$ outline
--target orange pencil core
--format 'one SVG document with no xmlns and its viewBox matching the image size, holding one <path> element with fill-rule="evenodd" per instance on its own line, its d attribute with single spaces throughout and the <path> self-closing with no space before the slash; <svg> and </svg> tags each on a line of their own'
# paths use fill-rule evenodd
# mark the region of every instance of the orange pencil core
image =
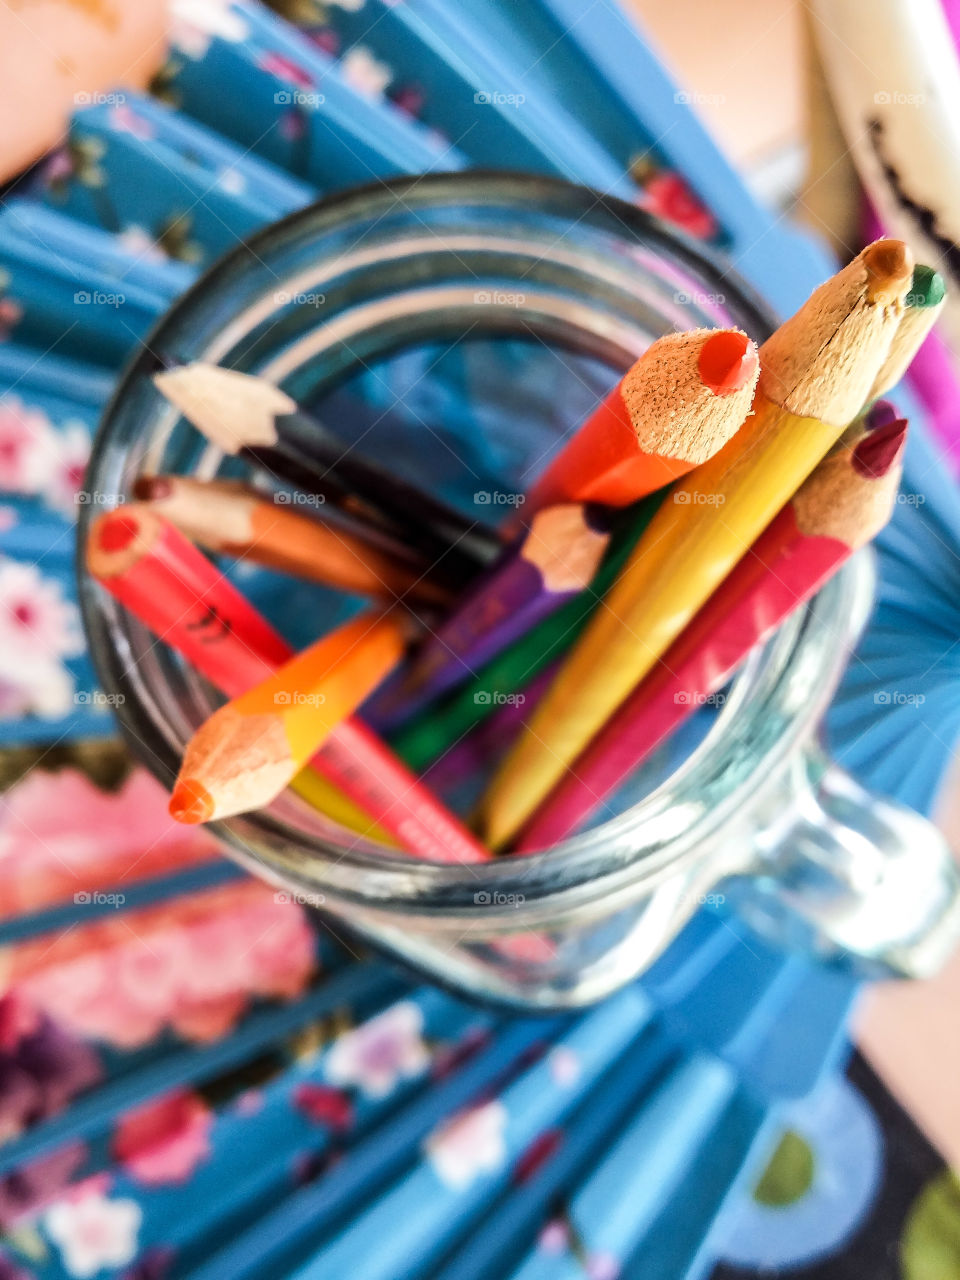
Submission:
<svg viewBox="0 0 960 1280">
<path fill-rule="evenodd" d="M 705 341 L 699 356 L 698 371 L 702 384 L 719 396 L 731 394 L 742 389 L 753 376 L 757 366 L 758 357 L 756 348 L 752 341 L 742 332 L 720 331 Z"/>
</svg>

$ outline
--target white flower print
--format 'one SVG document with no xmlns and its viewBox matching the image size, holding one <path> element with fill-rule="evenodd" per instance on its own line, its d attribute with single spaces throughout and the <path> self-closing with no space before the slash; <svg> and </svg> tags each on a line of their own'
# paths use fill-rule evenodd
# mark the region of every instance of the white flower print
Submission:
<svg viewBox="0 0 960 1280">
<path fill-rule="evenodd" d="M 105 1267 L 115 1268 L 129 1264 L 135 1256 L 142 1213 L 136 1202 L 128 1199 L 109 1200 L 97 1191 L 77 1200 L 64 1200 L 51 1207 L 44 1215 L 43 1221 L 47 1234 L 59 1247 L 64 1268 L 72 1276 L 81 1280 L 94 1275 Z"/>
<path fill-rule="evenodd" d="M 386 1097 L 402 1079 L 415 1076 L 425 1069 L 429 1061 L 429 1055 L 422 1037 L 423 1014 L 414 1002 L 404 1001 L 392 1006 L 367 1022 L 341 1035 L 331 1049 L 326 1062 L 326 1077 L 337 1086 L 355 1086 L 372 1098 Z"/>
<path fill-rule="evenodd" d="M 436 1174 L 445 1185 L 456 1190 L 464 1190 L 481 1174 L 495 1171 L 504 1163 L 506 1156 L 504 1133 L 507 1120 L 506 1108 L 498 1101 L 492 1101 L 462 1112 L 435 1129 L 425 1144 L 428 1158 Z"/>
<path fill-rule="evenodd" d="M 181 52 L 194 60 L 203 59 L 213 38 L 219 38 L 232 43 L 242 42 L 249 34 L 249 26 L 242 13 L 236 10 L 230 0 L 170 0 L 170 43 Z"/>
</svg>

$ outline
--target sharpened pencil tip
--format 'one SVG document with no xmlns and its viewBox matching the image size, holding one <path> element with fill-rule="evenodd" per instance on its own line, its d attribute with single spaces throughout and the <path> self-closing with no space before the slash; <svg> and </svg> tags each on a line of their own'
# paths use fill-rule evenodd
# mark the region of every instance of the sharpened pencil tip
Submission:
<svg viewBox="0 0 960 1280">
<path fill-rule="evenodd" d="M 870 479 L 879 479 L 887 474 L 903 450 L 908 423 L 906 419 L 897 419 L 878 428 L 860 442 L 854 451 L 852 462 L 854 470 L 863 477 Z"/>
<path fill-rule="evenodd" d="M 914 265 L 912 253 L 904 242 L 896 239 L 881 239 L 868 246 L 861 254 L 861 261 L 868 274 L 867 297 L 870 302 L 885 304 L 895 301 L 912 282 Z"/>
<path fill-rule="evenodd" d="M 141 476 L 136 481 L 133 488 L 134 497 L 141 501 L 149 501 L 161 499 L 169 496 L 173 489 L 173 485 L 169 478 L 160 476 Z"/>
<path fill-rule="evenodd" d="M 215 805 L 212 797 L 205 787 L 197 780 L 188 778 L 177 782 L 169 802 L 169 812 L 176 821 L 187 824 L 196 824 L 206 822 L 213 816 Z"/>
<path fill-rule="evenodd" d="M 932 268 L 924 264 L 918 264 L 914 270 L 910 291 L 907 297 L 907 304 L 918 309 L 925 309 L 937 306 L 944 300 L 946 287 L 942 276 Z"/>
<path fill-rule="evenodd" d="M 702 384 L 719 396 L 731 394 L 742 389 L 756 374 L 758 358 L 756 345 L 746 334 L 732 330 L 720 330 L 708 338 L 701 348 L 698 365 L 699 374 Z"/>
<path fill-rule="evenodd" d="M 134 540 L 140 531 L 140 524 L 136 516 L 122 508 L 107 514 L 98 521 L 94 531 L 95 542 L 101 551 L 108 553 L 124 551 Z"/>
</svg>

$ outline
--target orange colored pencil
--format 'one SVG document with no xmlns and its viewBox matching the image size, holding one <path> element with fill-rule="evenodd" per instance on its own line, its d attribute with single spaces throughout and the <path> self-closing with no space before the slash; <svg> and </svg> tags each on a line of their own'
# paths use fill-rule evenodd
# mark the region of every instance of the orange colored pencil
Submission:
<svg viewBox="0 0 960 1280">
<path fill-rule="evenodd" d="M 172 523 L 197 544 L 218 553 L 235 556 L 349 592 L 368 596 L 391 604 L 399 600 L 428 605 L 451 604 L 451 591 L 430 580 L 428 570 L 398 547 L 394 553 L 363 538 L 354 531 L 314 519 L 294 508 L 287 493 L 277 493 L 272 499 L 237 481 L 202 481 L 171 475 L 142 477 L 135 483 L 135 496 Z"/>
<path fill-rule="evenodd" d="M 524 515 L 550 505 L 573 502 L 595 502 L 622 508 L 679 478 L 715 454 L 736 431 L 748 413 L 759 371 L 756 344 L 741 331 L 701 329 L 662 337 L 651 345 L 566 445 L 534 485 L 524 507 Z"/>
<path fill-rule="evenodd" d="M 363 613 L 319 640 L 251 689 L 219 708 L 197 731 L 188 744 L 170 804 L 171 815 L 181 822 L 205 822 L 261 807 L 273 800 L 315 753 L 331 732 L 359 705 L 403 656 L 408 628 L 400 615 Z"/>
</svg>

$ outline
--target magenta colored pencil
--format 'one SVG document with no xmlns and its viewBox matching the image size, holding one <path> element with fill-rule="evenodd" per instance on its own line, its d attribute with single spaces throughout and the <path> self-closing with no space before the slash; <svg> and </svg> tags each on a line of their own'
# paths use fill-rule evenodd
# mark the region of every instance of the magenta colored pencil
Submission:
<svg viewBox="0 0 960 1280">
<path fill-rule="evenodd" d="M 526 530 L 438 628 L 426 638 L 410 663 L 384 686 L 364 709 L 364 717 L 381 731 L 397 727 L 433 699 L 474 674 L 476 670 L 590 584 L 610 540 L 609 517 L 606 510 L 590 504 L 561 504 L 537 512 Z"/>
</svg>

